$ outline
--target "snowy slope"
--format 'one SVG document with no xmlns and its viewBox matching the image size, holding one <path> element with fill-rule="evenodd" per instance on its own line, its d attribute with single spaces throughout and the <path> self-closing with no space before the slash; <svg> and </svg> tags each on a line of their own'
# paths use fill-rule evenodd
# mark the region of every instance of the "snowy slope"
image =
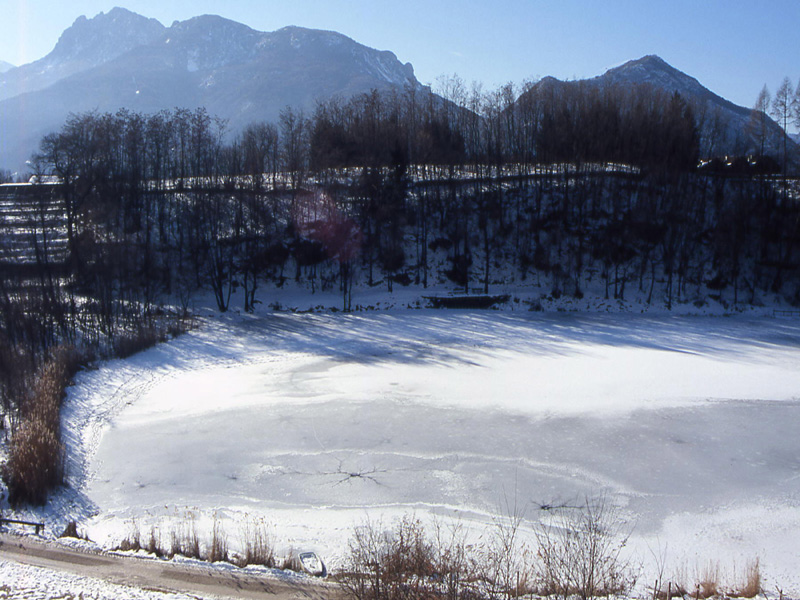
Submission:
<svg viewBox="0 0 800 600">
<path fill-rule="evenodd" d="M 165 109 L 205 107 L 209 113 L 228 120 L 228 132 L 234 134 L 253 121 L 277 121 L 279 112 L 287 106 L 312 111 L 318 98 L 347 97 L 360 93 L 406 86 L 421 87 L 410 64 L 402 64 L 392 52 L 371 49 L 335 32 L 289 27 L 273 32 L 258 32 L 242 24 L 207 14 L 165 27 L 132 13 L 115 11 L 90 19 L 81 18 L 65 33 L 52 53 L 36 63 L 10 71 L 5 78 L 0 77 L 0 125 L 7 143 L 0 147 L 0 166 L 19 169 L 37 147 L 41 136 L 60 127 L 69 113 L 97 110 L 115 112 L 122 107 L 147 113 Z M 106 43 L 119 37 L 116 26 L 123 20 L 138 19 L 127 37 L 122 37 L 112 53 Z M 91 29 L 92 36 L 82 35 L 83 29 Z"/>
<path fill-rule="evenodd" d="M 694 102 L 701 125 L 701 134 L 707 139 L 713 136 L 720 138 L 714 143 L 715 155 L 734 154 L 740 155 L 757 152 L 759 146 L 752 132 L 748 131 L 751 109 L 737 105 L 721 97 L 705 87 L 696 79 L 671 66 L 658 56 L 649 55 L 611 69 L 602 75 L 590 80 L 603 85 L 637 85 L 646 84 L 672 92 L 678 92 L 681 96 Z M 776 155 L 782 142 L 782 129 L 772 119 L 768 119 L 768 136 L 766 152 Z"/>
<path fill-rule="evenodd" d="M 12 69 L 0 69 L 0 100 L 43 89 L 69 76 L 92 68 L 109 61 L 134 48 L 151 42 L 161 36 L 165 28 L 156 19 L 148 19 L 122 8 L 114 8 L 107 13 L 102 12 L 90 20 L 81 15 L 61 36 L 53 50 L 40 60 Z"/>
</svg>

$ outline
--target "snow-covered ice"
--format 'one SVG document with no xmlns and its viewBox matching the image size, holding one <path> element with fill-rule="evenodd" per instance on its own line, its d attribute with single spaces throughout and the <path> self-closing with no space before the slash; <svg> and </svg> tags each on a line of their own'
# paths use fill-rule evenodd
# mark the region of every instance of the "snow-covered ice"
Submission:
<svg viewBox="0 0 800 600">
<path fill-rule="evenodd" d="M 334 568 L 345 554 L 352 527 L 367 517 L 389 519 L 407 513 L 457 518 L 470 524 L 488 523 L 511 495 L 533 523 L 541 505 L 604 494 L 617 504 L 633 530 L 631 546 L 646 563 L 656 547 L 666 551 L 671 568 L 695 569 L 712 560 L 731 568 L 759 557 L 766 585 L 800 594 L 800 438 L 796 434 L 800 411 L 800 322 L 767 318 L 559 314 L 413 310 L 351 314 L 270 314 L 258 317 L 225 316 L 206 319 L 198 330 L 124 361 L 112 361 L 80 375 L 67 400 L 69 476 L 77 492 L 61 503 L 80 516 L 94 541 L 111 545 L 127 534 L 134 518 L 144 534 L 153 524 L 166 533 L 172 520 L 192 512 L 202 529 L 216 513 L 234 540 L 247 515 L 266 517 L 279 548 L 314 549 Z"/>
</svg>

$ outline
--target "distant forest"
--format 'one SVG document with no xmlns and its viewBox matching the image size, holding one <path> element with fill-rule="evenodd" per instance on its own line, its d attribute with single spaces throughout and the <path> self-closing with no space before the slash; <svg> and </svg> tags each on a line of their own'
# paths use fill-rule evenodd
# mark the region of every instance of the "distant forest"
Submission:
<svg viewBox="0 0 800 600">
<path fill-rule="evenodd" d="M 50 455 L 58 457 L 57 419 L 41 416 L 42 374 L 62 364 L 66 379 L 88 355 L 126 355 L 182 327 L 193 293 L 211 289 L 220 312 L 228 309 L 237 289 L 246 312 L 271 298 L 266 288 L 295 280 L 310 289 L 338 289 L 344 311 L 353 309 L 352 284 L 384 287 L 446 285 L 468 292 L 490 293 L 494 285 L 537 283 L 551 295 L 582 296 L 589 282 L 600 283 L 606 297 L 624 299 L 632 290 L 670 309 L 675 302 L 706 303 L 710 295 L 733 305 L 758 302 L 763 293 L 776 293 L 799 305 L 800 206 L 793 183 L 775 175 L 776 163 L 760 156 L 713 164 L 707 172 L 697 168 L 714 142 L 701 136 L 697 108 L 680 96 L 649 87 L 567 86 L 538 86 L 516 99 L 509 89 L 486 94 L 453 88 L 448 100 L 413 90 L 321 102 L 310 116 L 287 107 L 277 123 L 252 124 L 231 142 L 222 121 L 201 110 L 175 110 L 146 115 L 123 110 L 115 114 L 86 113 L 72 116 L 60 131 L 46 136 L 32 162 L 36 184 L 9 192 L 26 215 L 22 223 L 3 222 L 5 240 L 22 227 L 29 253 L 26 261 L 10 260 L 10 248 L 0 248 L 0 392 L 7 422 L 20 440 L 50 438 Z M 18 501 L 41 501 L 61 476 L 60 463 L 53 457 L 52 480 L 29 482 L 22 466 L 31 462 L 30 441 L 18 444 L 3 474 Z"/>
</svg>

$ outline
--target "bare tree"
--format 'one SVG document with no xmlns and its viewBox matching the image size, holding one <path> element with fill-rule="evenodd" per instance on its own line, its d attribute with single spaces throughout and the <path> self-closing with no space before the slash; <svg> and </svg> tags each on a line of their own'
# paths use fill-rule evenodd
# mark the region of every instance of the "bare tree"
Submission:
<svg viewBox="0 0 800 600">
<path fill-rule="evenodd" d="M 777 91 L 771 105 L 771 114 L 776 119 L 783 129 L 782 171 L 785 177 L 787 170 L 787 150 L 788 124 L 794 117 L 797 105 L 797 99 L 795 93 L 793 93 L 791 81 L 786 76 Z"/>
<path fill-rule="evenodd" d="M 764 155 L 766 141 L 768 133 L 768 113 L 770 109 L 771 95 L 765 83 L 765 85 L 760 92 L 751 112 L 750 119 L 747 126 L 748 131 L 754 136 L 758 144 L 758 152 L 760 156 Z"/>
</svg>

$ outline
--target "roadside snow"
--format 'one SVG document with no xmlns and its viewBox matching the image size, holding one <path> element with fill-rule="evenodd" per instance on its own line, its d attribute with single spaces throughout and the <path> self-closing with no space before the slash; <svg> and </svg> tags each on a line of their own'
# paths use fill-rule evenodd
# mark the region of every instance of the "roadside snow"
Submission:
<svg viewBox="0 0 800 600">
<path fill-rule="evenodd" d="M 88 577 L 84 577 L 66 572 L 0 560 L 0 599 L 17 600 L 65 600 L 78 598 L 85 600 L 204 600 L 196 595 L 190 595 L 152 591 L 128 586 L 119 585 Z"/>
</svg>

